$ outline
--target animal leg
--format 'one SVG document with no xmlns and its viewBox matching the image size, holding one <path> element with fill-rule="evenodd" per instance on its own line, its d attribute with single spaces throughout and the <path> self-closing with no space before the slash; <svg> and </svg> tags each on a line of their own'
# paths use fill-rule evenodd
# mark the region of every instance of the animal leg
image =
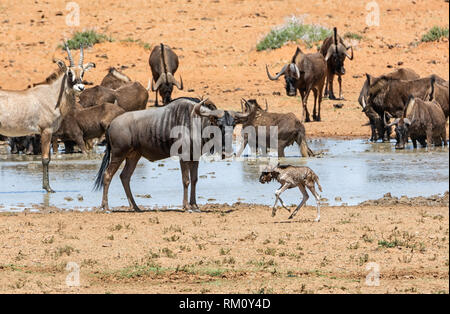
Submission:
<svg viewBox="0 0 450 314">
<path fill-rule="evenodd" d="M 43 175 L 43 189 L 50 193 L 54 193 L 54 190 L 52 190 L 49 184 L 49 175 L 50 151 L 50 146 L 52 137 L 52 133 L 51 131 L 46 129 L 41 132 L 41 149 L 42 153 Z"/>
<path fill-rule="evenodd" d="M 317 216 L 315 220 L 317 222 L 321 221 L 320 220 L 320 197 L 316 191 L 315 188 L 315 183 L 313 182 L 312 184 L 308 184 L 307 186 L 309 190 L 310 190 L 314 197 L 316 201 L 317 215 Z"/>
<path fill-rule="evenodd" d="M 284 148 L 285 148 L 284 145 L 280 145 L 280 143 L 278 143 L 278 158 L 283 158 L 285 157 Z"/>
<path fill-rule="evenodd" d="M 317 96 L 318 92 L 316 88 L 313 88 L 314 101 L 313 114 L 313 120 L 316 121 L 317 121 L 316 109 L 318 94 Z"/>
<path fill-rule="evenodd" d="M 59 149 L 58 140 L 59 139 L 55 138 L 53 139 L 52 140 L 52 146 L 53 154 L 58 154 L 59 152 L 58 147 Z"/>
<path fill-rule="evenodd" d="M 278 201 L 280 198 L 281 193 L 283 193 L 287 188 L 288 190 L 289 186 L 286 182 L 282 187 L 275 192 L 276 199 L 274 204 L 272 208 L 272 216 L 273 218 L 276 214 L 276 205 Z"/>
<path fill-rule="evenodd" d="M 197 161 L 191 161 L 190 163 L 189 161 L 190 179 L 191 183 L 190 200 L 190 206 L 192 210 L 198 210 L 198 206 L 196 203 L 196 186 L 198 179 L 198 168 L 199 162 Z"/>
<path fill-rule="evenodd" d="M 307 192 L 305 188 L 306 187 L 301 184 L 298 186 L 303 196 L 303 198 L 301 202 L 293 212 L 288 219 L 292 219 L 297 213 L 300 208 L 305 204 L 309 197 Z"/>
<path fill-rule="evenodd" d="M 189 169 L 188 162 L 186 161 L 180 160 L 180 166 L 182 174 L 183 192 L 183 209 L 187 210 L 188 208 L 188 188 L 190 183 L 189 176 Z"/>
<path fill-rule="evenodd" d="M 239 150 L 237 154 L 237 157 L 240 157 L 248 143 L 248 138 L 245 133 L 243 137 L 242 145 Z"/>
<path fill-rule="evenodd" d="M 155 93 L 156 97 L 155 98 L 155 104 L 154 104 L 157 108 L 159 106 L 158 101 L 158 90 L 156 90 Z"/>
<path fill-rule="evenodd" d="M 303 121 L 307 122 L 311 122 L 310 117 L 307 107 L 307 103 L 310 91 L 311 91 L 311 88 L 308 88 L 306 92 L 304 97 L 302 97 L 303 107 Z"/>
<path fill-rule="evenodd" d="M 130 180 L 132 175 L 141 156 L 140 154 L 134 152 L 126 158 L 126 162 L 125 166 L 120 175 L 120 177 L 123 186 L 130 206 L 133 210 L 138 212 L 142 211 L 136 204 L 131 191 L 130 186 Z"/>
<path fill-rule="evenodd" d="M 103 194 L 101 208 L 107 210 L 109 209 L 108 202 L 108 192 L 110 183 L 114 175 L 115 174 L 125 158 L 123 157 L 111 157 L 111 162 L 106 170 L 104 174 L 103 183 L 104 181 L 103 190 Z"/>
<path fill-rule="evenodd" d="M 342 93 L 342 79 L 341 75 L 338 75 L 339 91 L 339 99 L 342 100 L 344 99 Z"/>
<path fill-rule="evenodd" d="M 328 89 L 328 73 L 327 76 L 325 80 L 325 86 L 324 97 L 328 97 L 329 92 Z"/>
<path fill-rule="evenodd" d="M 331 100 L 336 100 L 336 98 L 334 94 L 333 86 L 334 74 L 332 74 L 328 76 L 328 89 L 329 87 L 328 98 Z"/>
</svg>

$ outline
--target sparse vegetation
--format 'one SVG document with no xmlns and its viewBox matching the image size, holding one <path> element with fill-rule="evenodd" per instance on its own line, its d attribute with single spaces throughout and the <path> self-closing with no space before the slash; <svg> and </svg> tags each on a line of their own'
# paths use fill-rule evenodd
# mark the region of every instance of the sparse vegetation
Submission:
<svg viewBox="0 0 450 314">
<path fill-rule="evenodd" d="M 108 42 L 112 42 L 113 41 L 112 37 L 108 36 L 107 35 L 98 33 L 94 30 L 85 30 L 87 31 L 79 32 L 75 32 L 71 39 L 67 40 L 67 44 L 69 48 L 73 50 L 81 48 L 80 47 L 81 44 L 85 47 L 90 47 L 98 43 Z M 65 48 L 61 45 L 59 46 L 63 49 Z"/>
<path fill-rule="evenodd" d="M 447 27 L 434 26 L 426 33 L 422 36 L 421 41 L 424 42 L 429 42 L 438 41 L 442 38 L 448 38 L 449 36 L 449 28 Z"/>
<path fill-rule="evenodd" d="M 356 33 L 350 32 L 346 32 L 343 36 L 344 39 L 354 39 L 359 41 L 364 37 L 361 35 Z"/>
<path fill-rule="evenodd" d="M 296 42 L 299 40 L 303 41 L 308 47 L 312 47 L 314 43 L 322 41 L 333 33 L 328 29 L 319 25 L 304 24 L 302 17 L 291 16 L 283 26 L 273 28 L 256 46 L 257 51 L 260 51 L 270 49 L 276 49 L 281 47 L 286 43 L 292 41 Z"/>
</svg>

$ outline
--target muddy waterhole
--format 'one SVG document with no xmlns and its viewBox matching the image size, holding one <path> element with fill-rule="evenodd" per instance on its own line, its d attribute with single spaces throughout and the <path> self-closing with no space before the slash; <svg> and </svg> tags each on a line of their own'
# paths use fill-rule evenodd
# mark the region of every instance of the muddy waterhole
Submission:
<svg viewBox="0 0 450 314">
<path fill-rule="evenodd" d="M 325 205 L 354 205 L 369 199 L 377 199 L 389 192 L 394 196 L 426 196 L 443 193 L 449 189 L 449 148 L 433 148 L 430 152 L 424 149 L 395 151 L 394 142 L 374 144 L 361 139 L 344 140 L 326 139 L 314 139 L 309 141 L 309 146 L 315 151 L 323 151 L 322 157 L 316 158 L 298 158 L 299 154 L 297 145 L 286 148 L 286 158 L 279 161 L 284 164 L 303 165 L 311 168 L 318 174 L 323 189 L 321 202 Z M 21 211 L 28 208 L 32 210 L 38 206 L 52 206 L 65 209 L 91 210 L 101 204 L 101 191 L 93 191 L 93 182 L 101 162 L 104 147 L 97 147 L 94 153 L 84 156 L 80 154 L 54 155 L 50 167 L 50 182 L 57 193 L 47 194 L 41 188 L 41 167 L 40 156 L 10 155 L 6 146 L 0 146 L 0 211 Z M 198 204 L 213 203 L 225 203 L 232 204 L 236 202 L 252 203 L 270 205 L 274 203 L 274 192 L 279 186 L 277 182 L 262 185 L 258 182 L 260 166 L 267 163 L 267 158 L 237 160 L 231 159 L 213 161 L 209 158 L 200 162 L 197 189 Z M 178 160 L 168 159 L 152 163 L 142 158 L 132 178 L 131 187 L 137 202 L 144 209 L 180 209 L 182 201 L 182 191 L 181 176 Z M 109 194 L 109 201 L 111 208 L 128 205 L 119 177 L 120 169 L 111 183 Z M 283 193 L 285 204 L 298 204 L 302 197 L 297 188 Z M 307 204 L 314 205 L 314 200 L 311 196 Z M 244 153 L 249 153 L 248 147 Z"/>
</svg>

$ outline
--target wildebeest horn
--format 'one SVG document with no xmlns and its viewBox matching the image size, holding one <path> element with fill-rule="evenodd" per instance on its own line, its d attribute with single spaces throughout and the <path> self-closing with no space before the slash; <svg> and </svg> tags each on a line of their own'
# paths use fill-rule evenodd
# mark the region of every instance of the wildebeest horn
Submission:
<svg viewBox="0 0 450 314">
<path fill-rule="evenodd" d="M 181 75 L 180 78 L 180 82 L 178 82 L 172 74 L 172 73 L 169 72 L 167 73 L 168 81 L 171 83 L 175 85 L 176 85 L 176 86 L 179 90 L 183 90 L 183 83 Z"/>
<path fill-rule="evenodd" d="M 404 118 L 405 125 L 406 124 L 411 125 L 412 122 L 407 118 Z"/>
<path fill-rule="evenodd" d="M 362 103 L 363 109 L 365 109 L 367 105 L 365 101 L 365 97 L 363 95 L 362 99 Z"/>
<path fill-rule="evenodd" d="M 153 81 L 155 80 L 152 80 L 152 91 L 157 91 L 160 86 L 162 83 L 162 82 L 166 80 L 166 74 L 164 73 L 162 73 L 158 79 L 155 84 L 155 86 L 153 86 Z"/>
<path fill-rule="evenodd" d="M 350 47 L 346 48 L 345 53 L 346 57 L 350 60 L 353 60 L 353 49 L 351 45 Z M 351 57 L 347 52 L 348 48 L 349 49 L 351 49 Z"/>
<path fill-rule="evenodd" d="M 80 44 L 80 50 L 79 65 L 81 67 L 83 66 L 84 58 L 84 53 L 83 46 L 84 45 Z"/>
<path fill-rule="evenodd" d="M 333 50 L 337 49 L 336 48 L 336 47 L 333 43 L 329 48 L 325 57 L 325 61 L 329 61 L 328 60 L 331 56 L 333 54 Z"/>
<path fill-rule="evenodd" d="M 266 66 L 266 71 L 268 76 L 270 80 L 278 80 L 279 77 L 284 74 L 288 65 L 286 65 L 288 64 L 284 65 L 280 72 L 275 75 L 277 76 L 273 77 L 269 72 L 267 64 Z"/>
<path fill-rule="evenodd" d="M 397 125 L 399 123 L 400 119 L 401 118 L 397 118 L 394 120 L 395 121 L 389 124 L 385 126 L 387 127 L 392 127 L 390 126 Z"/>
<path fill-rule="evenodd" d="M 201 108 L 204 103 L 209 99 L 207 98 L 204 99 L 195 105 L 193 111 L 198 115 L 202 117 L 209 117 L 213 116 L 219 118 L 220 118 L 224 115 L 224 111 L 222 110 L 211 110 L 207 112 L 201 112 Z"/>
<path fill-rule="evenodd" d="M 67 44 L 67 42 L 64 42 L 64 46 L 66 51 L 67 52 L 70 64 L 70 67 L 73 67 L 74 65 L 74 61 L 70 50 Z"/>
<path fill-rule="evenodd" d="M 296 73 L 296 76 L 298 80 L 300 77 L 300 72 L 297 65 L 295 63 L 291 63 L 290 65 L 290 69 L 291 71 Z"/>
</svg>

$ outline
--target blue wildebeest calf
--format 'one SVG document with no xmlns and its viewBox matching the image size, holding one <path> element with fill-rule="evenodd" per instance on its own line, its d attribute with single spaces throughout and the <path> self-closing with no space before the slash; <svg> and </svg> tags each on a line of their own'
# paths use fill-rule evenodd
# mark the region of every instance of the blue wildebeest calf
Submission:
<svg viewBox="0 0 450 314">
<path fill-rule="evenodd" d="M 322 193 L 322 188 L 320 185 L 318 176 L 308 167 L 303 166 L 281 165 L 274 166 L 268 166 L 262 172 L 259 179 L 260 183 L 267 183 L 273 180 L 277 181 L 282 185 L 275 193 L 276 199 L 272 209 L 272 216 L 275 216 L 276 212 L 276 206 L 279 199 L 283 207 L 290 212 L 290 211 L 284 204 L 280 196 L 285 190 L 297 187 L 299 188 L 303 196 L 301 203 L 296 208 L 289 217 L 289 220 L 293 218 L 301 207 L 305 204 L 309 197 L 306 188 L 310 190 L 316 200 L 317 213 L 316 222 L 320 221 L 320 203 L 319 205 L 320 197 L 315 188 L 315 183 Z"/>
</svg>

